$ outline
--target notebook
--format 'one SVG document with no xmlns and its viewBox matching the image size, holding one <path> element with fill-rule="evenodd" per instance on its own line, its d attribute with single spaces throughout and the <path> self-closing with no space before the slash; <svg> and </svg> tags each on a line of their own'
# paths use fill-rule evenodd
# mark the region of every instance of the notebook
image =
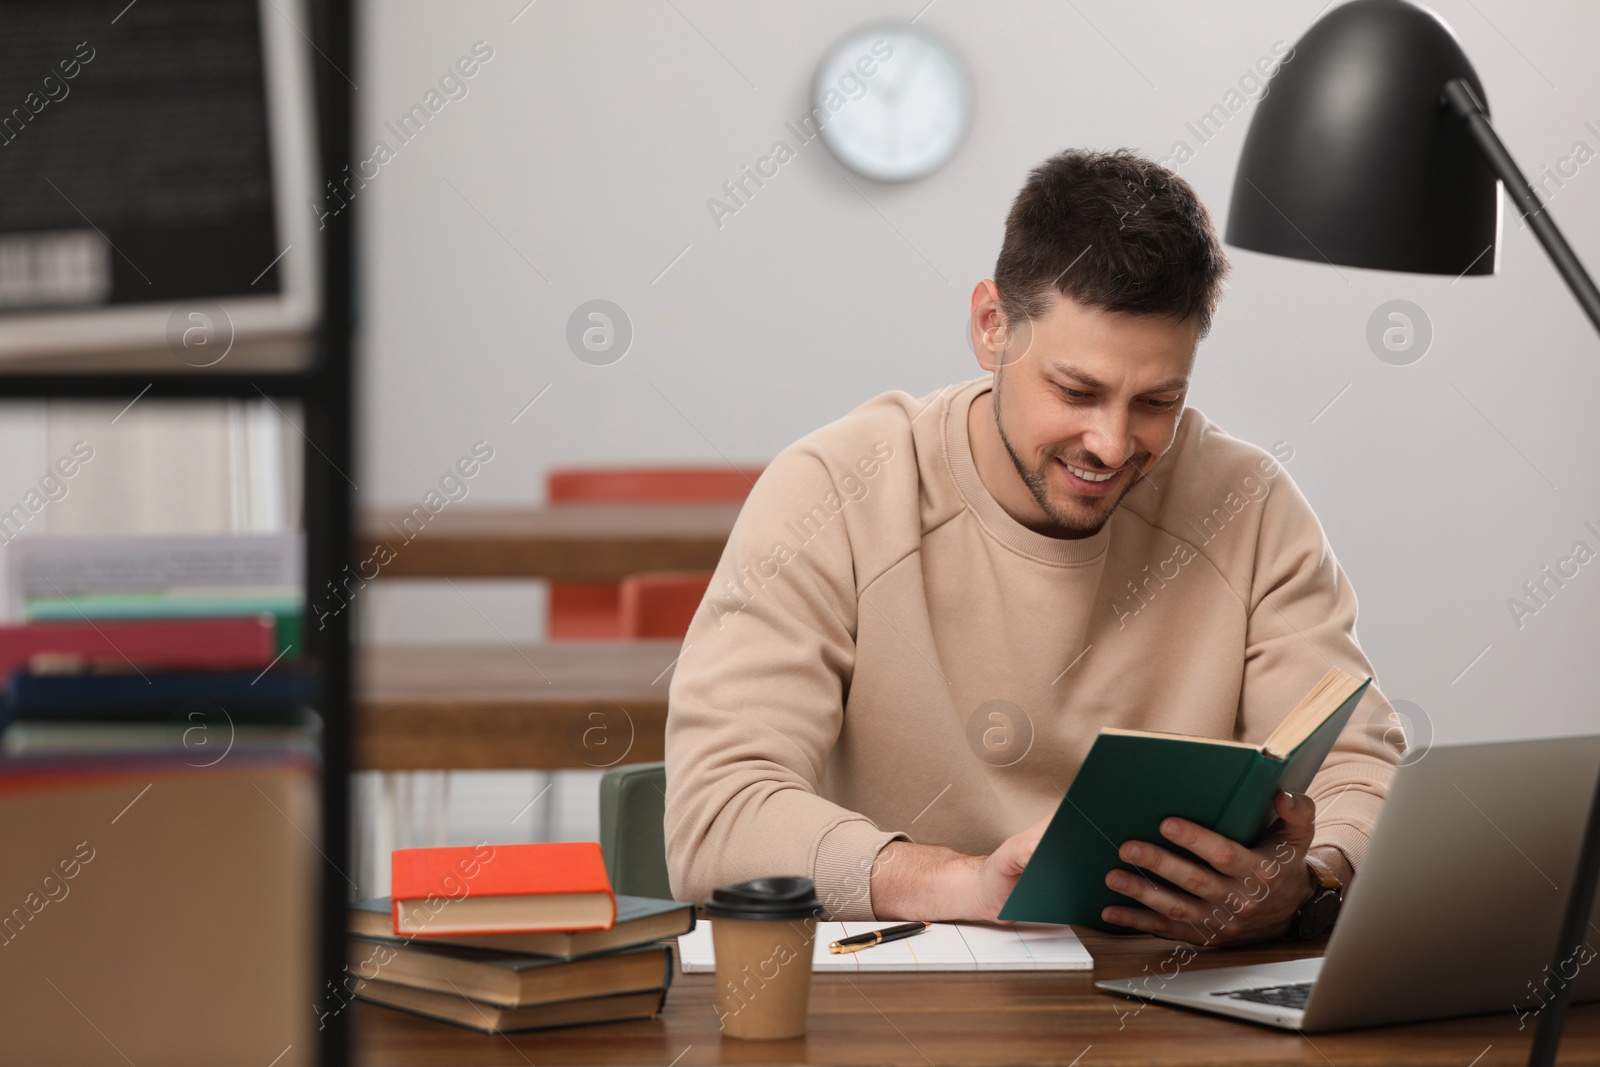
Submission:
<svg viewBox="0 0 1600 1067">
<path fill-rule="evenodd" d="M 897 922 L 844 922 L 818 922 L 813 958 L 813 972 L 1003 971 L 1016 970 L 1093 970 L 1093 958 L 1069 926 L 1033 923 L 995 924 L 971 923 L 934 923 L 925 932 L 851 953 L 833 954 L 828 944 L 841 938 L 901 924 Z M 715 972 L 712 931 L 716 920 L 700 920 L 692 931 L 677 938 L 684 973 Z"/>
</svg>

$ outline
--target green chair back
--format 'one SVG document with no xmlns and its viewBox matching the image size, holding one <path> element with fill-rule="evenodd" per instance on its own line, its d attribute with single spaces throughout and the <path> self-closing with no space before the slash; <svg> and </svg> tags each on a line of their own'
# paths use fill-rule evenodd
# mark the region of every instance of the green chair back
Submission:
<svg viewBox="0 0 1600 1067">
<path fill-rule="evenodd" d="M 666 867 L 664 828 L 666 776 L 663 761 L 613 767 L 605 772 L 600 782 L 600 840 L 606 868 L 613 890 L 622 894 L 667 899 L 672 898 Z"/>
</svg>

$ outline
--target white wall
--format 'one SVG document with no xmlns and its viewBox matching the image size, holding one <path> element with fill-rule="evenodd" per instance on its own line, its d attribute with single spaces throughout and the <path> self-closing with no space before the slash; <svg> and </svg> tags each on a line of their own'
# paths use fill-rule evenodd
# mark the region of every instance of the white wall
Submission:
<svg viewBox="0 0 1600 1067">
<path fill-rule="evenodd" d="M 875 17 L 912 17 L 923 1 L 751 5 L 705 0 L 424 2 L 389 0 L 365 5 L 358 99 L 371 137 L 423 96 L 480 39 L 494 56 L 362 192 L 364 341 L 359 505 L 412 505 L 474 440 L 489 439 L 498 455 L 472 485 L 471 504 L 535 503 L 547 466 L 573 462 L 759 460 L 874 394 L 897 387 L 917 395 L 978 373 L 963 339 L 969 290 L 992 270 L 1008 205 L 1030 167 L 1064 146 L 1131 147 L 1160 158 L 1214 102 L 1278 39 L 1293 43 L 1317 13 L 1317 3 L 1229 0 L 1200 4 L 938 0 L 920 18 L 958 43 L 977 80 L 977 120 L 963 151 L 936 176 L 900 187 L 849 177 L 819 142 L 809 145 L 719 231 L 705 201 L 804 114 L 813 66 L 836 37 Z M 1587 566 L 1519 632 L 1505 603 L 1521 586 L 1600 524 L 1593 400 L 1600 388 L 1600 343 L 1528 231 L 1508 218 L 1498 277 L 1449 279 L 1332 268 L 1233 250 L 1231 289 L 1200 355 L 1191 403 L 1238 438 L 1294 445 L 1291 473 L 1313 503 L 1361 599 L 1360 635 L 1389 697 L 1418 704 L 1443 740 L 1592 730 L 1589 665 L 1600 624 L 1600 565 Z M 1584 142 L 1600 150 L 1600 74 L 1584 46 L 1600 37 L 1600 8 L 1544 1 L 1438 0 L 1483 79 L 1499 131 L 1531 177 Z M 369 636 L 473 640 L 537 636 L 539 603 L 531 584 L 461 583 L 461 591 L 390 585 L 369 598 L 362 623 Z M 568 313 L 596 296 L 621 304 L 637 330 L 631 353 L 608 368 L 580 363 L 563 342 Z M 1407 368 L 1380 363 L 1363 340 L 1369 313 L 1394 297 L 1421 304 L 1437 332 L 1429 355 Z M 1551 200 L 1553 215 L 1591 266 L 1600 265 L 1600 163 L 1588 163 Z M 1249 109 L 1182 167 L 1222 227 Z"/>
</svg>

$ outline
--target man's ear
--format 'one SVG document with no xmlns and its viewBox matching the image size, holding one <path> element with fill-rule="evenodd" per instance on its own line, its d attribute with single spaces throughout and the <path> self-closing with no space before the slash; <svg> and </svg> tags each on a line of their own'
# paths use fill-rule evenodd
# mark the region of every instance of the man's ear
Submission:
<svg viewBox="0 0 1600 1067">
<path fill-rule="evenodd" d="M 1003 361 L 1008 335 L 1007 322 L 998 291 L 992 280 L 986 279 L 976 284 L 971 299 L 971 309 L 968 322 L 969 344 L 983 369 L 993 373 Z"/>
</svg>

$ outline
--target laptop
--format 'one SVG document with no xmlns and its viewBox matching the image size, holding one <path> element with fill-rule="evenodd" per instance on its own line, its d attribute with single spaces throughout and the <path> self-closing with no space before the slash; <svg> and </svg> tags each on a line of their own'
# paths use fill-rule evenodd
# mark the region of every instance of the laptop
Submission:
<svg viewBox="0 0 1600 1067">
<path fill-rule="evenodd" d="M 1573 981 L 1572 1003 L 1600 999 L 1600 907 L 1596 908 L 1578 957 L 1550 970 L 1600 766 L 1600 735 L 1434 747 L 1400 762 L 1361 866 L 1349 889 L 1323 956 L 1291 961 L 1155 973 L 1094 983 L 1101 990 L 1307 1033 L 1502 1011 L 1527 1012 L 1529 1025 L 1563 979 Z"/>
</svg>

